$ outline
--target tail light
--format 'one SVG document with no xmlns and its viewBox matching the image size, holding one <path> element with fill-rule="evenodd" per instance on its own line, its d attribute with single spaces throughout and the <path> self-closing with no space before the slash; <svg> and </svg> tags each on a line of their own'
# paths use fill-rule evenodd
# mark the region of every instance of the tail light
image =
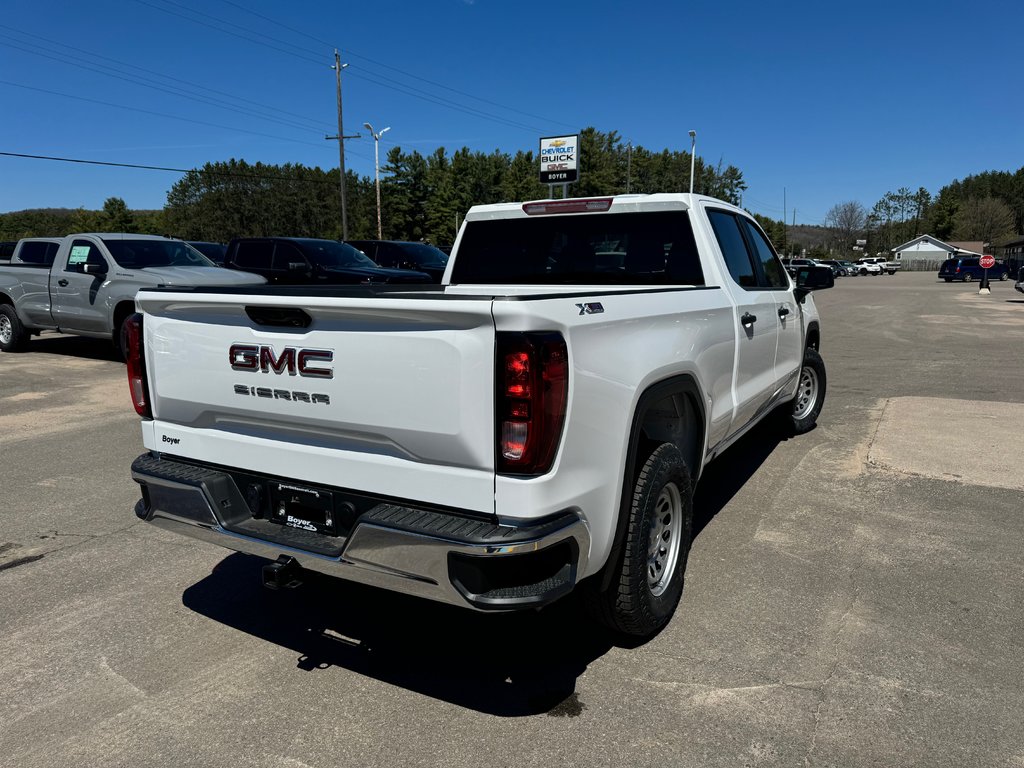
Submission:
<svg viewBox="0 0 1024 768">
<path fill-rule="evenodd" d="M 497 337 L 496 404 L 497 464 L 499 473 L 521 475 L 540 475 L 550 470 L 560 439 L 566 411 L 568 383 L 568 359 L 566 343 L 558 333 L 505 334 L 500 332 Z"/>
<path fill-rule="evenodd" d="M 136 312 L 124 322 L 126 360 L 129 389 L 135 409 L 139 415 L 145 418 L 153 418 L 148 397 L 148 383 L 146 373 L 143 334 L 143 316 Z"/>
</svg>

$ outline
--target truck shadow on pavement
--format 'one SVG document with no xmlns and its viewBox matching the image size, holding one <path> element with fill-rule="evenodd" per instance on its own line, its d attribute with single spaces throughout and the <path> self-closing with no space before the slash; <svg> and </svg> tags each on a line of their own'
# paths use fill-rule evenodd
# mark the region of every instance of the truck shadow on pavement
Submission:
<svg viewBox="0 0 1024 768">
<path fill-rule="evenodd" d="M 615 647 L 635 648 L 643 644 L 614 634 L 592 622 L 574 595 L 542 610 L 488 615 L 306 572 L 302 586 L 275 592 L 262 587 L 260 573 L 267 560 L 234 552 L 218 564 L 210 575 L 183 592 L 183 605 L 203 616 L 298 653 L 297 669 L 309 672 L 337 667 L 466 708 L 507 718 L 543 714 L 561 717 L 577 717 L 587 706 L 576 695 L 576 681 L 591 663 Z M 775 424 L 760 425 L 707 468 L 695 496 L 694 537 L 699 533 L 752 476 L 783 437 Z"/>
<path fill-rule="evenodd" d="M 313 574 L 298 588 L 271 592 L 258 582 L 264 559 L 234 553 L 222 561 L 209 576 L 183 592 L 183 604 L 194 612 L 298 653 L 298 669 L 312 672 L 337 666 L 377 680 L 484 713 L 508 717 L 533 715 L 572 716 L 583 710 L 575 694 L 576 679 L 614 644 L 614 637 L 589 621 L 577 600 L 570 597 L 544 610 L 502 614 L 483 614 Z"/>
<path fill-rule="evenodd" d="M 110 340 L 57 334 L 46 334 L 39 337 L 33 337 L 24 350 L 28 353 L 50 354 L 87 359 L 121 362 Z"/>
<path fill-rule="evenodd" d="M 705 468 L 694 494 L 693 538 L 697 537 L 704 528 L 726 505 L 756 472 L 780 443 L 789 438 L 783 427 L 784 421 L 777 414 L 771 414 Z"/>
</svg>

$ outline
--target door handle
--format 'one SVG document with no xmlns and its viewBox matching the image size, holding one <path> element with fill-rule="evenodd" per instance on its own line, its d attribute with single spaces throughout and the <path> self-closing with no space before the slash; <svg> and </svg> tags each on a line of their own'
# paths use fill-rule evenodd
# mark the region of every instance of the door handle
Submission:
<svg viewBox="0 0 1024 768">
<path fill-rule="evenodd" d="M 778 313 L 779 319 L 783 319 L 790 314 L 790 309 L 786 306 L 782 306 L 784 307 L 779 308 Z"/>
<path fill-rule="evenodd" d="M 69 283 L 70 282 L 66 279 L 60 279 L 57 284 L 61 287 L 66 287 Z"/>
<path fill-rule="evenodd" d="M 745 326 L 751 325 L 756 322 L 757 318 L 756 316 L 746 311 L 741 318 L 741 323 Z"/>
</svg>

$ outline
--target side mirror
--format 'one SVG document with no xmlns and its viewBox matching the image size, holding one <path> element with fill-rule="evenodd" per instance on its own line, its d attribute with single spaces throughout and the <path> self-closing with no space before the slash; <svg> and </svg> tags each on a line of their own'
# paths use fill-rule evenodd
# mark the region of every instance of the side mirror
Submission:
<svg viewBox="0 0 1024 768">
<path fill-rule="evenodd" d="M 835 278 L 830 267 L 820 266 L 800 266 L 796 272 L 796 287 L 794 293 L 798 302 L 802 303 L 809 292 L 833 287 Z"/>
<path fill-rule="evenodd" d="M 107 270 L 105 266 L 101 264 L 91 263 L 85 263 L 81 265 L 83 274 L 88 274 L 100 276 L 106 274 Z"/>
</svg>

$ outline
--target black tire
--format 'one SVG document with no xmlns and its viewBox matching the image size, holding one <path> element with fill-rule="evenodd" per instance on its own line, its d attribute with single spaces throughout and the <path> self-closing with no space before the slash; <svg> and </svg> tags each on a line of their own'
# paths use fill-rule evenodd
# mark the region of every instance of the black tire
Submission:
<svg viewBox="0 0 1024 768">
<path fill-rule="evenodd" d="M 952 278 L 944 278 L 944 279 L 946 283 L 950 283 L 952 282 Z"/>
<path fill-rule="evenodd" d="M 14 352 L 21 351 L 30 337 L 30 333 L 23 326 L 13 306 L 8 304 L 2 304 L 0 308 L 0 349 L 4 352 Z"/>
<path fill-rule="evenodd" d="M 598 621 L 615 631 L 638 638 L 649 638 L 665 626 L 675 611 L 683 591 L 684 573 L 692 538 L 693 504 L 693 487 L 690 473 L 680 450 L 673 443 L 664 443 L 657 447 L 646 459 L 634 485 L 625 540 L 608 589 L 599 590 L 600 575 L 583 585 L 585 602 L 590 612 Z M 658 547 L 652 549 L 652 538 Z"/>
<path fill-rule="evenodd" d="M 804 352 L 797 392 L 789 408 L 790 423 L 795 434 L 803 434 L 813 429 L 824 404 L 827 380 L 825 366 L 820 354 L 813 347 L 807 347 Z"/>
<path fill-rule="evenodd" d="M 964 283 L 968 283 L 972 281 L 973 280 L 973 276 L 969 273 L 964 273 L 963 277 L 963 281 Z"/>
<path fill-rule="evenodd" d="M 868 273 L 867 269 L 863 268 L 862 267 L 859 273 L 862 276 L 866 276 Z"/>
<path fill-rule="evenodd" d="M 999 280 L 1001 281 L 1005 281 L 1007 280 L 1009 276 L 1007 272 L 1002 272 L 999 276 Z"/>
</svg>

